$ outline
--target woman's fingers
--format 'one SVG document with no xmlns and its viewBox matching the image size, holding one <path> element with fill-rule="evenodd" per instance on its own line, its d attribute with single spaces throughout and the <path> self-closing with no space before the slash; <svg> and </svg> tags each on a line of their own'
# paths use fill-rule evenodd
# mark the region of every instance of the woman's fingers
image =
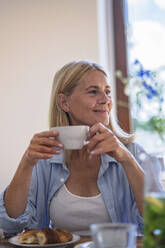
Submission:
<svg viewBox="0 0 165 248">
<path fill-rule="evenodd" d="M 59 154 L 63 148 L 63 144 L 57 140 L 57 136 L 59 135 L 58 131 L 50 130 L 51 131 L 46 131 L 39 133 L 35 134 L 32 139 L 26 152 L 26 154 L 25 156 L 29 162 L 29 163 L 34 165 L 39 159 L 47 159 L 52 157 L 54 153 L 55 154 Z"/>
<path fill-rule="evenodd" d="M 94 155 L 95 154 L 97 155 L 110 152 L 114 151 L 117 147 L 117 143 L 116 143 L 114 138 L 112 137 L 107 137 L 107 135 L 105 134 L 97 134 L 96 137 L 93 137 L 88 146 L 88 149 L 89 153 Z"/>
<path fill-rule="evenodd" d="M 98 123 L 91 127 L 88 137 L 89 142 L 90 141 L 87 147 L 88 151 L 90 155 L 88 156 L 96 155 L 107 154 L 115 158 L 118 162 L 125 161 L 128 157 L 128 152 L 124 145 L 123 145 L 113 133 L 113 132 L 106 127 L 99 123 Z"/>
<path fill-rule="evenodd" d="M 88 150 L 91 150 L 89 151 L 93 150 L 96 145 L 105 139 L 105 134 L 104 133 L 102 134 L 96 133 L 98 134 L 96 134 L 93 136 L 92 136 L 88 145 Z"/>
<path fill-rule="evenodd" d="M 56 146 L 62 148 L 63 148 L 63 144 L 59 141 L 57 139 L 58 134 L 59 136 L 59 132 L 54 130 L 49 130 L 51 131 L 45 131 L 34 135 L 31 141 L 31 144 L 37 144 L 49 146 Z"/>
<path fill-rule="evenodd" d="M 102 124 L 100 123 L 98 123 L 91 127 L 88 138 L 89 142 L 90 141 L 88 145 L 88 150 L 90 154 L 95 155 L 93 154 L 97 155 L 114 151 L 116 148 L 117 150 L 118 143 L 116 138 L 112 131 L 107 128 Z"/>
<path fill-rule="evenodd" d="M 55 130 L 48 130 L 50 131 L 45 131 L 35 134 L 34 137 L 55 137 L 59 135 L 59 132 Z"/>
<path fill-rule="evenodd" d="M 27 151 L 27 155 L 26 153 L 27 158 L 31 165 L 31 161 L 33 165 L 34 164 L 39 160 L 42 159 L 48 159 L 52 157 L 52 154 L 48 153 L 42 153 L 35 151 Z"/>
<path fill-rule="evenodd" d="M 115 146 L 118 147 L 115 145 L 114 147 L 114 144 L 108 144 L 107 141 L 104 141 L 99 143 L 93 148 L 95 149 L 91 150 L 90 154 L 93 155 L 100 155 L 104 153 L 104 154 L 106 153 L 110 153 L 114 151 L 115 150 L 114 148 Z"/>
<path fill-rule="evenodd" d="M 34 151 L 42 153 L 47 153 L 54 154 L 57 152 L 55 151 L 59 151 L 62 149 L 58 147 L 53 147 L 40 145 L 36 144 L 38 145 L 31 145 L 29 149 Z"/>
<path fill-rule="evenodd" d="M 51 147 L 52 146 L 62 147 L 61 148 L 63 147 L 63 144 L 59 142 L 59 141 L 52 137 L 46 138 L 45 137 L 43 138 L 36 137 L 35 139 L 32 139 L 31 143 L 34 144 L 44 145 L 49 146 Z"/>
<path fill-rule="evenodd" d="M 97 134 L 107 132 L 111 132 L 112 134 L 111 130 L 106 127 L 101 123 L 98 123 L 94 125 L 90 128 L 88 137 L 89 139 Z"/>
</svg>

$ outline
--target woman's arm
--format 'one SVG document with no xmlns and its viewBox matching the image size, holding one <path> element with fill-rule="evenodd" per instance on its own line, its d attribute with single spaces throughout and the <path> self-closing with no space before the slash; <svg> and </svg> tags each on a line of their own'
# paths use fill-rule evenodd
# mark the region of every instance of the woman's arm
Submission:
<svg viewBox="0 0 165 248">
<path fill-rule="evenodd" d="M 128 151 L 127 151 L 125 155 L 125 158 L 121 161 L 119 161 L 122 165 L 125 171 L 127 177 L 135 198 L 139 211 L 142 216 L 143 212 L 143 208 L 144 190 L 144 172 L 132 154 Z"/>
<path fill-rule="evenodd" d="M 59 154 L 64 146 L 54 138 L 59 135 L 57 131 L 47 131 L 34 135 L 34 136 L 31 141 L 29 146 L 25 153 L 11 182 L 6 192 L 5 193 L 4 201 L 6 210 L 9 216 L 13 218 L 17 218 L 19 216 L 23 214 L 26 206 L 31 179 L 33 168 L 39 159 L 46 159 L 50 158 L 55 154 Z M 53 147 L 55 146 L 56 148 Z"/>
<path fill-rule="evenodd" d="M 143 208 L 144 184 L 144 174 L 143 170 L 138 163 L 134 157 L 128 150 L 117 138 L 112 132 L 112 131 L 107 128 L 100 123 L 98 123 L 96 124 L 90 128 L 90 133 L 88 139 L 90 142 L 88 145 L 88 150 L 90 154 L 90 156 L 102 154 L 107 154 L 115 158 L 123 167 L 127 176 L 129 183 L 134 194 L 137 205 L 139 210 L 142 216 Z"/>
</svg>

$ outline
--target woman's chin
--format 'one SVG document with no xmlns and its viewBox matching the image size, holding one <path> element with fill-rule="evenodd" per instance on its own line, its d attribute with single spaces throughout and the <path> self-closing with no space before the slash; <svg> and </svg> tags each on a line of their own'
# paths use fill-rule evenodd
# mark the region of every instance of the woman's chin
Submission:
<svg viewBox="0 0 165 248">
<path fill-rule="evenodd" d="M 99 120 L 94 121 L 96 122 L 92 122 L 85 125 L 87 125 L 91 127 L 92 126 L 96 124 L 96 123 L 100 123 L 104 125 L 105 126 L 109 126 L 109 120 L 104 120 L 99 119 Z"/>
</svg>

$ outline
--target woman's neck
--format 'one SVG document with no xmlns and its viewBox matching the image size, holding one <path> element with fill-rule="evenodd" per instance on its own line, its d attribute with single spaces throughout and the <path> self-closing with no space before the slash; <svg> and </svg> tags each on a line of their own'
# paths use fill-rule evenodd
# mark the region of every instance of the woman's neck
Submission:
<svg viewBox="0 0 165 248">
<path fill-rule="evenodd" d="M 69 169 L 74 166 L 74 169 L 76 169 L 76 168 L 80 170 L 82 168 L 84 171 L 84 168 L 89 169 L 89 170 L 93 168 L 93 167 L 98 170 L 99 166 L 100 168 L 101 161 L 101 157 L 99 156 L 90 156 L 90 155 L 87 150 L 85 146 L 83 149 L 79 150 L 75 150 L 71 152 L 70 156 L 68 156 L 67 163 L 68 169 Z"/>
</svg>

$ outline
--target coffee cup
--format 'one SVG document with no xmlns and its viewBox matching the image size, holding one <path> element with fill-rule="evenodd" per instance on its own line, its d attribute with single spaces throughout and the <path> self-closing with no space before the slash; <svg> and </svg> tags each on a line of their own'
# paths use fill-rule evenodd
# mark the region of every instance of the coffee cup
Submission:
<svg viewBox="0 0 165 248">
<path fill-rule="evenodd" d="M 89 130 L 89 126 L 82 125 L 80 126 L 76 125 L 78 126 L 59 126 L 51 128 L 53 130 L 55 130 L 59 132 L 59 134 L 57 137 L 58 140 L 64 145 L 64 149 L 73 150 L 83 149 L 81 148 L 88 143 L 86 140 Z"/>
</svg>

